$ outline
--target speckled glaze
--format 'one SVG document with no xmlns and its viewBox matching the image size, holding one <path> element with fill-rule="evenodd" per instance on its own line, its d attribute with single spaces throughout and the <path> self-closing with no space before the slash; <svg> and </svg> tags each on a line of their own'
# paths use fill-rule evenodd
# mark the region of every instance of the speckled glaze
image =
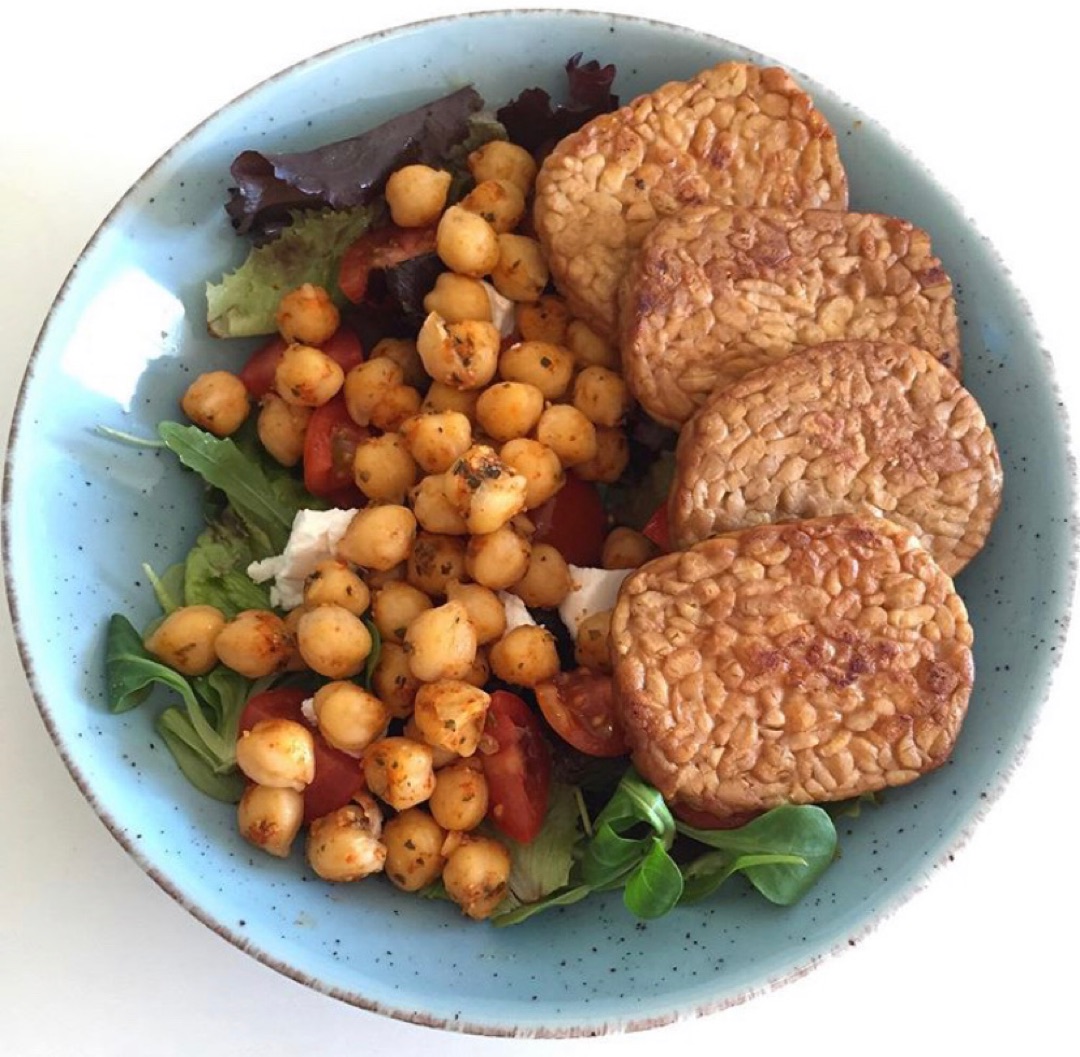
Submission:
<svg viewBox="0 0 1080 1057">
<path fill-rule="evenodd" d="M 287 862 L 252 853 L 237 835 L 232 810 L 202 797 L 181 777 L 152 727 L 158 700 L 117 718 L 104 708 L 103 648 L 106 617 L 121 610 L 140 625 L 156 612 L 141 562 L 161 569 L 182 556 L 198 528 L 197 484 L 166 455 L 115 443 L 94 432 L 98 424 L 149 436 L 195 374 L 239 358 L 205 334 L 203 283 L 239 263 L 245 253 L 222 213 L 230 160 L 241 148 L 297 149 L 344 136 L 473 79 L 489 101 L 501 102 L 531 83 L 561 89 L 563 61 L 578 50 L 617 63 L 623 99 L 726 58 L 763 59 L 737 46 L 677 27 L 610 15 L 544 11 L 486 14 L 409 26 L 319 55 L 255 88 L 198 127 L 148 172 L 117 206 L 78 261 L 43 330 L 19 399 L 6 470 L 3 520 L 6 581 L 22 657 L 41 713 L 74 779 L 119 841 L 151 876 L 199 919 L 267 965 L 345 1002 L 413 1022 L 475 1033 L 534 1036 L 585 1035 L 644 1028 L 728 1006 L 804 973 L 829 954 L 845 948 L 922 886 L 963 840 L 1016 765 L 1045 695 L 1072 593 L 1072 485 L 1063 408 L 1028 313 L 995 253 L 923 169 L 870 120 L 795 70 L 837 130 L 856 209 L 894 211 L 928 230 L 959 291 L 967 383 L 985 408 L 1004 456 L 1004 505 L 987 548 L 958 580 L 976 630 L 977 686 L 952 763 L 840 825 L 843 858 L 801 906 L 780 911 L 733 883 L 712 902 L 646 925 L 625 914 L 617 896 L 593 898 L 505 931 L 467 923 L 448 905 L 404 896 L 380 881 L 334 888 L 312 879 L 298 850 Z M 504 63 L 507 35 L 529 40 L 528 59 Z"/>
</svg>

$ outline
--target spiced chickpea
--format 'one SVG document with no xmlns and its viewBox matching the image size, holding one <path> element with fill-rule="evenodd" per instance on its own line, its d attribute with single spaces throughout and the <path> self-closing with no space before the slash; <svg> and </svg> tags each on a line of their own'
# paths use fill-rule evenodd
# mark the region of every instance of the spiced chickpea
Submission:
<svg viewBox="0 0 1080 1057">
<path fill-rule="evenodd" d="M 274 375 L 274 389 L 286 402 L 309 407 L 319 407 L 329 402 L 344 386 L 345 371 L 331 356 L 314 346 L 297 343 L 292 343 L 285 348 Z"/>
<path fill-rule="evenodd" d="M 468 320 L 455 323 L 447 322 L 435 312 L 428 314 L 417 337 L 417 348 L 426 370 L 433 380 L 464 390 L 477 389 L 487 384 L 494 376 L 498 367 L 501 336 L 492 322 Z"/>
<path fill-rule="evenodd" d="M 236 763 L 243 774 L 257 784 L 274 788 L 286 788 L 301 792 L 315 779 L 315 747 L 312 732 L 302 723 L 283 718 L 272 718 L 259 721 L 240 735 L 236 745 Z"/>
<path fill-rule="evenodd" d="M 507 589 L 519 580 L 527 571 L 531 544 L 510 525 L 505 525 L 490 534 L 471 536 L 466 551 L 466 571 L 473 580 L 494 591 Z"/>
<path fill-rule="evenodd" d="M 403 644 L 408 655 L 411 672 L 422 682 L 430 682 L 440 679 L 456 679 L 468 672 L 474 661 L 477 647 L 475 631 L 464 606 L 458 602 L 450 601 L 419 614 L 410 624 L 406 631 Z"/>
<path fill-rule="evenodd" d="M 428 802 L 428 808 L 435 819 L 445 830 L 460 831 L 471 831 L 481 824 L 487 813 L 489 802 L 489 793 L 487 781 L 479 761 L 473 758 L 452 762 L 436 770 L 435 788 Z"/>
<path fill-rule="evenodd" d="M 461 758 L 456 753 L 438 746 L 429 745 L 432 755 L 433 766 L 436 772 L 436 781 L 439 768 Z M 415 713 L 411 713 L 406 720 L 403 730 L 403 736 L 422 743 L 427 744 L 416 722 Z"/>
<path fill-rule="evenodd" d="M 516 185 L 524 195 L 528 195 L 536 178 L 538 166 L 532 155 L 524 148 L 504 140 L 492 140 L 469 154 L 467 162 L 470 171 L 477 182 L 495 179 L 505 179 Z"/>
<path fill-rule="evenodd" d="M 337 556 L 359 567 L 386 570 L 407 560 L 416 534 L 416 518 L 408 508 L 397 504 L 378 504 L 359 510 L 352 518 L 337 546 Z"/>
<path fill-rule="evenodd" d="M 547 342 L 531 341 L 522 341 L 511 346 L 501 353 L 498 362 L 498 375 L 505 380 L 529 383 L 539 389 L 547 400 L 557 400 L 567 392 L 573 375 L 574 363 L 572 354 L 564 347 Z"/>
<path fill-rule="evenodd" d="M 306 843 L 306 856 L 314 872 L 324 880 L 335 882 L 352 882 L 382 871 L 386 857 L 386 848 L 379 838 L 379 827 L 373 824 L 371 812 L 361 804 L 348 804 L 311 822 Z"/>
<path fill-rule="evenodd" d="M 620 359 L 617 347 L 596 333 L 583 320 L 575 319 L 569 321 L 566 327 L 563 344 L 570 349 L 578 366 L 585 367 L 592 365 L 602 366 L 614 370 L 619 370 Z"/>
<path fill-rule="evenodd" d="M 372 416 L 393 390 L 404 384 L 404 374 L 400 365 L 388 357 L 378 357 L 366 360 L 352 368 L 346 373 L 343 387 L 344 399 L 349 416 L 359 425 L 366 426 L 372 424 Z"/>
<path fill-rule="evenodd" d="M 445 207 L 452 179 L 451 173 L 422 164 L 409 164 L 392 172 L 386 182 L 385 195 L 393 222 L 401 227 L 414 228 L 430 226 L 436 222 Z"/>
<path fill-rule="evenodd" d="M 423 306 L 426 312 L 435 312 L 447 322 L 460 322 L 471 320 L 492 322 L 491 301 L 482 280 L 448 271 L 439 274 L 432 289 L 423 298 Z"/>
<path fill-rule="evenodd" d="M 421 411 L 458 411 L 471 421 L 475 423 L 475 410 L 479 395 L 478 390 L 463 390 L 435 380 L 430 385 L 421 406 Z"/>
<path fill-rule="evenodd" d="M 441 874 L 445 861 L 442 850 L 446 834 L 433 817 L 421 808 L 413 807 L 399 813 L 386 822 L 382 838 L 386 848 L 385 874 L 397 888 L 410 892 L 417 891 L 436 881 Z"/>
<path fill-rule="evenodd" d="M 466 209 L 481 216 L 490 223 L 497 234 L 512 232 L 525 215 L 526 203 L 525 195 L 520 187 L 513 182 L 505 179 L 481 180 L 462 200 L 460 204 Z"/>
<path fill-rule="evenodd" d="M 408 657 L 402 645 L 388 640 L 382 644 L 378 660 L 373 673 L 372 687 L 376 695 L 386 706 L 393 718 L 402 719 L 411 715 L 414 699 L 421 682 L 414 676 L 410 667 Z"/>
<path fill-rule="evenodd" d="M 536 426 L 536 439 L 556 453 L 562 466 L 572 467 L 596 457 L 597 451 L 596 427 L 580 410 L 569 404 L 552 404 L 544 410 Z"/>
<path fill-rule="evenodd" d="M 310 608 L 328 604 L 337 605 L 360 617 L 370 604 L 370 591 L 366 582 L 346 563 L 338 559 L 326 559 L 318 563 L 306 579 L 304 586 L 304 605 Z"/>
<path fill-rule="evenodd" d="M 216 639 L 227 623 L 221 610 L 209 605 L 180 606 L 169 613 L 145 639 L 144 647 L 160 661 L 184 675 L 193 676 L 208 673 L 218 662 L 215 646 Z"/>
<path fill-rule="evenodd" d="M 251 679 L 261 678 L 281 670 L 289 660 L 293 646 L 293 641 L 282 618 L 270 610 L 246 610 L 240 612 L 219 631 L 214 640 L 214 649 L 219 660 L 227 667 Z"/>
<path fill-rule="evenodd" d="M 462 536 L 437 534 L 424 531 L 417 534 L 407 565 L 406 579 L 409 584 L 431 597 L 445 597 L 448 583 L 465 578 L 465 558 L 466 542 Z"/>
<path fill-rule="evenodd" d="M 436 231 L 436 252 L 445 265 L 456 273 L 476 278 L 488 275 L 499 261 L 498 235 L 491 224 L 481 216 L 459 204 L 446 209 L 439 221 Z"/>
<path fill-rule="evenodd" d="M 517 325 L 523 341 L 539 341 L 572 348 L 567 338 L 570 315 L 569 310 L 561 297 L 553 294 L 547 294 L 532 302 L 521 302 L 515 305 L 515 313 Z"/>
<path fill-rule="evenodd" d="M 568 564 L 560 552 L 551 544 L 534 542 L 531 547 L 528 566 L 524 575 L 511 588 L 512 593 L 518 596 L 528 607 L 554 608 L 560 605 L 572 588 L 572 579 Z"/>
<path fill-rule="evenodd" d="M 371 608 L 371 617 L 384 643 L 402 643 L 408 625 L 421 613 L 433 607 L 430 596 L 409 582 L 401 581 L 387 584 L 375 593 Z"/>
<path fill-rule="evenodd" d="M 443 868 L 442 877 L 447 894 L 459 905 L 467 916 L 477 920 L 489 917 L 503 900 L 507 892 L 511 867 L 510 854 L 502 843 L 492 838 L 469 835 L 451 852 Z"/>
<path fill-rule="evenodd" d="M 319 731 L 330 745 L 352 756 L 359 757 L 369 744 L 385 734 L 391 715 L 389 708 L 376 696 L 353 682 L 345 680 L 334 680 L 323 685 L 314 693 L 313 704 Z"/>
<path fill-rule="evenodd" d="M 580 666 L 610 674 L 612 670 L 609 647 L 610 635 L 611 609 L 590 614 L 582 620 L 578 627 L 575 642 L 575 659 Z"/>
<path fill-rule="evenodd" d="M 484 645 L 498 639 L 506 630 L 506 618 L 503 603 L 495 592 L 482 584 L 456 581 L 450 581 L 445 588 L 448 600 L 460 602 L 466 608 L 469 618 L 475 629 L 478 645 Z"/>
<path fill-rule="evenodd" d="M 402 384 L 391 387 L 371 411 L 370 424 L 380 430 L 391 432 L 398 430 L 401 424 L 420 410 L 423 398 L 419 390 L 409 385 Z"/>
<path fill-rule="evenodd" d="M 621 428 L 598 426 L 596 430 L 597 452 L 592 458 L 575 465 L 575 473 L 584 480 L 606 483 L 614 482 L 621 476 L 629 461 L 629 442 L 624 432 Z"/>
<path fill-rule="evenodd" d="M 371 634 L 361 618 L 339 605 L 319 605 L 308 610 L 301 616 L 297 625 L 297 645 L 303 659 L 313 671 L 330 679 L 345 679 L 360 673 L 372 648 Z"/>
<path fill-rule="evenodd" d="M 483 690 L 461 680 L 445 679 L 421 685 L 414 702 L 414 717 L 417 729 L 426 743 L 449 751 L 463 757 L 471 756 L 477 751 L 491 697 Z"/>
<path fill-rule="evenodd" d="M 530 438 L 518 438 L 507 442 L 500 450 L 500 458 L 526 479 L 525 510 L 532 510 L 544 503 L 561 489 L 566 479 L 562 463 L 555 451 L 538 440 Z"/>
<path fill-rule="evenodd" d="M 476 416 L 479 425 L 491 438 L 501 443 L 515 438 L 527 436 L 536 425 L 544 409 L 544 395 L 536 386 L 522 382 L 505 381 L 492 384 L 481 392 L 476 407 Z"/>
<path fill-rule="evenodd" d="M 614 427 L 621 423 L 631 408 L 631 400 L 626 383 L 618 373 L 604 366 L 590 365 L 581 370 L 574 379 L 572 397 L 574 406 L 597 426 Z"/>
<path fill-rule="evenodd" d="M 310 283 L 305 283 L 282 296 L 275 314 L 275 322 L 279 332 L 286 342 L 298 342 L 311 345 L 320 345 L 328 340 L 336 331 L 340 323 L 340 313 L 326 289 Z"/>
<path fill-rule="evenodd" d="M 272 855 L 283 858 L 287 857 L 302 825 L 304 807 L 303 794 L 295 789 L 270 787 L 252 783 L 247 786 L 238 805 L 237 812 L 238 827 L 242 836 L 251 843 Z"/>
<path fill-rule="evenodd" d="M 465 518 L 448 497 L 446 489 L 446 474 L 429 474 L 422 478 L 420 482 L 411 490 L 409 498 L 417 522 L 425 531 L 451 535 L 466 535 L 468 530 Z"/>
<path fill-rule="evenodd" d="M 353 465 L 354 480 L 362 493 L 371 500 L 401 503 L 418 478 L 419 472 L 405 439 L 398 432 L 389 432 L 365 438 L 359 441 L 354 452 Z"/>
<path fill-rule="evenodd" d="M 655 543 L 640 532 L 625 526 L 619 526 L 611 530 L 605 538 L 602 550 L 601 565 L 604 569 L 636 569 L 659 554 L 659 549 Z"/>
<path fill-rule="evenodd" d="M 531 687 L 555 676 L 561 669 L 554 636 L 546 629 L 537 625 L 520 625 L 507 632 L 501 639 L 492 646 L 489 655 L 493 673 L 501 680 L 517 685 Z"/>
<path fill-rule="evenodd" d="M 427 745 L 402 736 L 380 738 L 367 747 L 363 757 L 365 779 L 372 794 L 399 811 L 408 809 L 428 799 L 434 788 L 435 780 L 431 749 Z"/>
<path fill-rule="evenodd" d="M 257 434 L 262 445 L 279 464 L 289 467 L 296 465 L 302 459 L 308 425 L 313 411 L 310 407 L 288 403 L 278 394 L 271 390 L 262 398 L 256 422 Z"/>
<path fill-rule="evenodd" d="M 188 387 L 181 400 L 181 407 L 187 417 L 195 424 L 219 437 L 226 437 L 237 431 L 247 418 L 251 405 L 246 387 L 238 376 L 228 371 L 220 370 L 201 374 Z"/>
<path fill-rule="evenodd" d="M 540 245 L 536 239 L 521 234 L 505 233 L 498 236 L 499 258 L 491 273 L 491 282 L 499 293 L 513 301 L 535 301 L 547 286 L 549 277 L 548 265 Z"/>
<path fill-rule="evenodd" d="M 414 340 L 401 337 L 388 337 L 380 339 L 371 349 L 370 354 L 371 359 L 386 358 L 397 364 L 401 368 L 404 384 L 418 390 L 424 389 L 430 380 L 423 366 Z"/>
<path fill-rule="evenodd" d="M 407 419 L 400 427 L 400 433 L 413 459 L 426 474 L 437 474 L 446 471 L 456 458 L 468 450 L 472 442 L 472 425 L 468 417 L 458 410 L 422 412 Z"/>
</svg>

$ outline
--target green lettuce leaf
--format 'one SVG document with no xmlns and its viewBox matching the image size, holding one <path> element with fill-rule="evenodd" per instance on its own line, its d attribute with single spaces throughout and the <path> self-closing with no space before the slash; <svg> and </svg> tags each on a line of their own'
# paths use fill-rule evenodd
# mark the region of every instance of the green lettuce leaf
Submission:
<svg viewBox="0 0 1080 1057">
<path fill-rule="evenodd" d="M 348 246 L 377 220 L 381 211 L 370 207 L 295 213 L 289 226 L 274 240 L 252 249 L 244 263 L 217 283 L 208 283 L 206 288 L 208 328 L 217 337 L 245 337 L 270 334 L 277 330 L 274 317 L 279 300 L 284 293 L 307 282 L 322 286 L 333 295 L 338 294 L 337 276 L 340 260 Z"/>
<path fill-rule="evenodd" d="M 251 536 L 237 520 L 227 516 L 221 521 L 212 523 L 198 537 L 184 564 L 184 598 L 187 605 L 212 605 L 230 620 L 244 609 L 271 609 L 269 586 L 255 583 L 246 573 L 248 565 L 265 556 L 256 546 Z"/>
</svg>

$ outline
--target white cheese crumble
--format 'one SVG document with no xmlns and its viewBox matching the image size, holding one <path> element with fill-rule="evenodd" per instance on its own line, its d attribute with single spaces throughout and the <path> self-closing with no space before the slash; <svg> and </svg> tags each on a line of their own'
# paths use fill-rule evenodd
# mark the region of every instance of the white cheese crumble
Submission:
<svg viewBox="0 0 1080 1057">
<path fill-rule="evenodd" d="M 311 727 L 317 727 L 318 723 L 315 708 L 314 697 L 308 697 L 303 700 L 300 707 L 301 714 Z"/>
<path fill-rule="evenodd" d="M 304 582 L 320 562 L 333 557 L 337 545 L 357 511 L 353 509 L 332 509 L 324 511 L 301 509 L 294 518 L 283 554 L 249 564 L 247 574 L 258 584 L 274 579 L 270 591 L 271 605 L 290 610 L 303 602 Z"/>
<path fill-rule="evenodd" d="M 586 618 L 596 613 L 612 609 L 615 605 L 620 587 L 627 576 L 635 570 L 629 569 L 608 570 L 570 565 L 572 588 L 559 607 L 560 618 L 571 635 L 576 639 L 579 627 Z"/>
<path fill-rule="evenodd" d="M 509 337 L 514 331 L 516 320 L 515 306 L 514 302 L 500 294 L 493 285 L 485 281 L 480 281 L 487 295 L 491 311 L 491 321 L 498 329 L 502 337 Z"/>
<path fill-rule="evenodd" d="M 499 590 L 495 593 L 503 604 L 506 618 L 506 631 L 508 632 L 519 626 L 532 625 L 536 623 L 525 604 L 519 597 L 508 592 Z"/>
</svg>

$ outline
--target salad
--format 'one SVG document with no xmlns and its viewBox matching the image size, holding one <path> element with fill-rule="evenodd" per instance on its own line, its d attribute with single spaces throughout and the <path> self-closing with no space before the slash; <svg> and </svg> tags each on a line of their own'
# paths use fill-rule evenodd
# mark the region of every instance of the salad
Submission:
<svg viewBox="0 0 1080 1057">
<path fill-rule="evenodd" d="M 617 105 L 614 67 L 570 58 L 566 103 L 531 88 L 492 113 L 472 88 L 461 89 L 353 138 L 301 154 L 242 153 L 233 164 L 228 218 L 252 247 L 243 266 L 207 286 L 207 325 L 224 342 L 261 336 L 256 352 L 195 379 L 154 441 L 205 482 L 202 529 L 186 558 L 168 569 L 146 569 L 162 614 L 145 629 L 116 613 L 108 627 L 106 669 L 112 711 L 133 709 L 156 687 L 173 696 L 155 726 L 184 775 L 203 793 L 233 807 L 243 837 L 270 855 L 297 858 L 326 883 L 386 883 L 423 897 L 449 899 L 471 918 L 506 925 L 602 891 L 621 890 L 629 912 L 650 919 L 712 894 L 736 873 L 776 905 L 800 900 L 836 857 L 836 831 L 829 813 L 817 806 L 780 806 L 728 830 L 703 817 L 678 817 L 631 765 L 612 699 L 607 630 L 621 578 L 668 548 L 662 509 L 673 470 L 674 433 L 651 422 L 631 401 L 614 346 L 572 313 L 554 288 L 528 210 L 539 159 L 561 137 Z"/>
</svg>

